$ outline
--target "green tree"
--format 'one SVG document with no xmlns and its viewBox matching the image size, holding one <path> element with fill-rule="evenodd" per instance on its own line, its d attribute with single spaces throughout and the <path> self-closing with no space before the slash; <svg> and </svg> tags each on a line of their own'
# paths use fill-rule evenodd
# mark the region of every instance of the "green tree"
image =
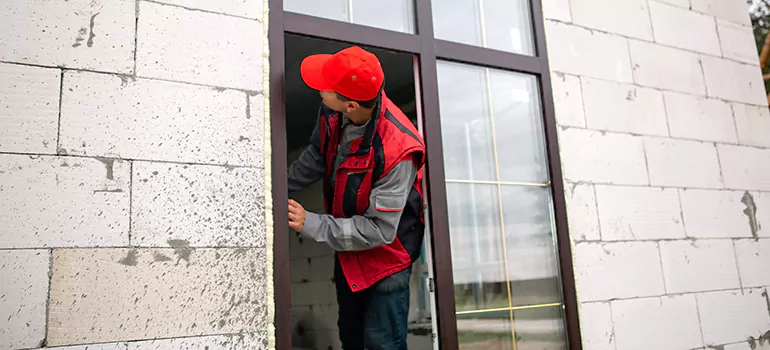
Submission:
<svg viewBox="0 0 770 350">
<path fill-rule="evenodd" d="M 770 30 L 770 0 L 746 0 L 749 8 L 750 17 L 757 48 L 758 55 L 760 54 Z M 770 93 L 770 81 L 765 81 L 766 92 Z M 766 74 L 770 73 L 770 69 L 766 66 L 762 74 Z"/>
</svg>

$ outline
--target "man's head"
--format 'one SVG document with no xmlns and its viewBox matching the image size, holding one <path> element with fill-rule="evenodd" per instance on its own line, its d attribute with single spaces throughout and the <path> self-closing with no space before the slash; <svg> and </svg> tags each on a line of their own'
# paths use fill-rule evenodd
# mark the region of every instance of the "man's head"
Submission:
<svg viewBox="0 0 770 350">
<path fill-rule="evenodd" d="M 376 105 L 383 85 L 384 75 L 380 62 L 375 55 L 355 46 L 341 50 L 333 55 L 323 54 L 309 56 L 302 61 L 301 68 L 301 74 L 304 81 L 308 86 L 319 91 L 324 104 L 333 110 L 350 115 L 355 115 L 370 110 Z"/>
</svg>

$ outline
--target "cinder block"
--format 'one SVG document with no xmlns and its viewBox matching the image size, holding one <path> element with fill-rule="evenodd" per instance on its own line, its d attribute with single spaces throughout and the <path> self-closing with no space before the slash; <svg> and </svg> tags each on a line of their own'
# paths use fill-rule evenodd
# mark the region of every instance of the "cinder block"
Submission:
<svg viewBox="0 0 770 350">
<path fill-rule="evenodd" d="M 749 147 L 745 147 L 720 144 L 717 146 L 721 163 L 726 188 L 770 191 L 770 149 L 760 149 Z"/>
<path fill-rule="evenodd" d="M 259 21 L 189 10 L 177 7 L 146 2 L 140 2 L 137 35 L 137 44 L 136 69 L 139 76 L 258 91 L 262 89 L 263 33 L 263 26 Z M 223 2 L 204 0 L 211 4 Z"/>
<path fill-rule="evenodd" d="M 737 265 L 731 240 L 699 240 L 697 241 L 666 241 L 660 242 L 660 246 L 667 291 L 671 293 L 681 293 L 740 288 Z"/>
<path fill-rule="evenodd" d="M 583 302 L 602 301 L 623 298 L 631 298 L 660 295 L 665 294 L 663 277 L 660 265 L 660 258 L 657 243 L 653 242 L 625 242 L 621 243 L 579 243 L 575 245 L 575 266 L 576 278 Z"/>
<path fill-rule="evenodd" d="M 662 93 L 656 90 L 629 85 L 584 78 L 582 82 L 582 88 L 584 99 L 587 127 L 593 129 L 663 136 L 668 136 L 668 129 Z"/>
<path fill-rule="evenodd" d="M 716 149 L 713 144 L 691 141 L 660 138 L 646 137 L 644 143 L 649 170 L 650 182 L 653 186 L 669 186 L 684 187 L 717 188 L 723 187 Z"/>
<path fill-rule="evenodd" d="M 116 343 L 106 343 L 98 344 L 80 345 L 60 347 L 48 347 L 44 349 L 57 350 L 128 350 L 128 343 L 122 342 L 118 342 Z M 39 349 L 42 350 L 43 348 Z"/>
<path fill-rule="evenodd" d="M 328 304 L 334 300 L 334 284 L 329 281 L 325 281 L 323 282 L 312 282 L 296 284 L 292 285 L 291 294 L 292 305 L 302 306 L 319 305 L 323 305 Z"/>
<path fill-rule="evenodd" d="M 724 350 L 770 350 L 770 342 L 766 341 L 759 342 L 755 337 L 753 340 L 732 344 L 725 345 L 721 348 Z"/>
<path fill-rule="evenodd" d="M 718 56 L 721 55 L 720 43 L 714 18 L 678 7 L 653 1 L 650 1 L 650 15 L 655 38 L 655 42 L 688 50 L 695 51 Z"/>
<path fill-rule="evenodd" d="M 59 157 L 38 157 L 11 155 L 0 155 L 0 217 L 3 224 L 0 228 L 0 247 L 5 248 L 117 246 L 128 244 L 130 162 L 120 160 Z"/>
<path fill-rule="evenodd" d="M 613 329 L 613 322 L 609 303 L 581 303 L 579 311 L 580 319 L 588 321 L 581 324 L 581 332 L 583 344 L 583 348 L 587 349 L 602 350 L 615 350 L 615 337 Z"/>
<path fill-rule="evenodd" d="M 334 275 L 334 258 L 333 254 L 325 257 L 312 258 L 310 262 L 310 277 L 311 281 L 323 281 L 327 282 L 331 281 Z"/>
<path fill-rule="evenodd" d="M 295 284 L 302 283 L 306 283 L 310 281 L 311 274 L 310 271 L 310 258 L 302 258 L 300 259 L 292 259 L 290 262 L 290 280 L 292 284 L 292 288 Z M 294 250 L 294 247 L 289 248 Z"/>
<path fill-rule="evenodd" d="M 192 249 L 180 241 L 171 249 L 76 249 L 54 250 L 48 325 L 48 345 L 58 345 L 136 339 L 171 338 L 214 334 L 264 332 L 267 328 L 266 261 L 263 249 Z"/>
<path fill-rule="evenodd" d="M 735 250 L 743 288 L 744 287 L 757 287 L 770 286 L 770 273 L 768 273 L 768 267 L 770 267 L 770 239 L 764 238 L 762 239 L 747 239 L 735 240 Z"/>
<path fill-rule="evenodd" d="M 186 240 L 191 246 L 220 247 L 263 247 L 265 243 L 265 223 L 263 177 L 261 169 L 239 168 L 230 169 L 219 166 L 181 165 L 143 162 L 134 162 L 132 214 L 132 243 L 141 246 L 166 246 L 168 240 Z"/>
<path fill-rule="evenodd" d="M 60 82 L 60 70 L 0 63 L 0 151 L 22 153 L 56 153 Z"/>
<path fill-rule="evenodd" d="M 648 12 L 648 2 L 645 0 L 627 0 L 623 1 L 605 0 L 570 0 L 572 16 L 573 22 L 580 25 L 593 28 L 612 33 L 647 40 L 652 40 L 652 29 Z"/>
<path fill-rule="evenodd" d="M 46 304 L 48 295 L 50 255 L 49 250 L 0 250 L 0 306 L 0 346 L 4 349 L 18 349 L 42 346 L 46 335 Z"/>
<path fill-rule="evenodd" d="M 254 333 L 246 333 L 227 335 L 220 335 L 197 337 L 155 340 L 134 342 L 128 343 L 128 350 L 190 350 L 195 349 L 218 350 L 237 350 L 248 349 L 263 350 L 268 349 L 267 344 L 267 330 L 261 330 L 260 332 Z"/>
<path fill-rule="evenodd" d="M 701 59 L 708 92 L 708 96 L 721 98 L 727 100 L 752 104 L 762 106 L 767 106 L 767 97 L 765 90 L 761 72 L 758 66 L 745 64 L 714 57 L 704 56 Z"/>
<path fill-rule="evenodd" d="M 724 57 L 754 65 L 759 65 L 759 57 L 757 50 L 753 32 L 751 27 L 737 24 L 719 19 L 717 19 L 717 24 L 722 51 Z"/>
<path fill-rule="evenodd" d="M 630 135 L 600 132 L 580 129 L 565 129 L 560 132 L 559 137 L 565 179 L 575 182 L 580 181 L 635 185 L 645 185 L 649 182 L 645 165 L 644 152 L 642 138 Z"/>
<path fill-rule="evenodd" d="M 134 64 L 135 22 L 135 0 L 70 0 L 68 1 L 4 1 L 0 8 L 0 33 L 4 33 L 0 39 L 0 60 L 32 64 L 122 73 L 132 73 Z"/>
<path fill-rule="evenodd" d="M 726 291 L 698 294 L 697 299 L 705 345 L 714 345 L 738 342 L 748 339 L 749 337 L 760 338 L 766 331 L 770 330 L 770 313 L 762 290 L 744 289 L 746 290 Z"/>
<path fill-rule="evenodd" d="M 748 14 L 749 12 L 747 2 L 742 0 L 691 0 L 691 6 L 692 10 L 704 13 L 726 20 L 747 26 L 751 25 Z"/>
<path fill-rule="evenodd" d="M 737 138 L 733 114 L 729 104 L 721 100 L 706 98 L 685 94 L 668 92 L 664 93 L 666 109 L 671 136 L 675 137 L 706 141 L 737 143 Z"/>
<path fill-rule="evenodd" d="M 568 213 L 569 231 L 574 241 L 597 240 L 601 239 L 598 216 L 597 204 L 593 185 L 579 184 L 569 184 L 566 189 L 566 200 Z"/>
<path fill-rule="evenodd" d="M 697 305 L 694 295 L 677 296 L 615 301 L 611 303 L 617 349 L 630 350 L 671 349 L 690 349 L 699 348 L 703 345 L 699 325 Z"/>
<path fill-rule="evenodd" d="M 257 19 L 261 19 L 263 15 L 263 1 L 259 0 L 158 0 L 157 2 L 181 6 L 191 9 L 198 9 L 213 12 Z"/>
<path fill-rule="evenodd" d="M 602 240 L 645 240 L 685 238 L 685 232 L 683 227 L 678 193 L 676 189 L 638 187 L 601 186 L 597 184 L 596 188 L 602 236 Z"/>
<path fill-rule="evenodd" d="M 548 43 L 549 62 L 552 70 L 565 73 L 593 77 L 622 82 L 632 82 L 632 76 L 630 63 L 628 55 L 628 46 L 627 39 L 621 37 L 598 32 L 567 24 L 550 21 L 546 21 L 545 26 Z"/>
<path fill-rule="evenodd" d="M 750 192 L 749 194 L 752 198 L 747 198 L 747 202 L 753 199 L 756 210 L 756 215 L 758 227 L 757 234 L 758 237 L 770 237 L 770 193 L 766 192 Z"/>
<path fill-rule="evenodd" d="M 705 95 L 706 91 L 698 55 L 682 50 L 645 42 L 629 40 L 630 52 L 633 70 L 634 82 L 646 86 L 695 94 Z"/>
<path fill-rule="evenodd" d="M 241 92 L 142 79 L 136 80 L 110 75 L 80 72 L 69 72 L 65 74 L 61 124 L 61 148 L 70 154 L 198 163 L 261 166 L 263 162 L 263 145 L 264 133 L 262 119 L 247 112 L 247 97 Z"/>
<path fill-rule="evenodd" d="M 742 201 L 744 192 L 728 191 L 690 190 L 685 189 L 680 191 L 682 204 L 682 211 L 688 236 L 698 238 L 714 238 L 751 237 L 752 233 L 748 218 L 743 212 L 747 206 Z"/>
<path fill-rule="evenodd" d="M 690 5 L 690 0 L 651 0 L 663 3 L 668 3 L 668 4 L 680 7 L 680 8 L 689 9 Z"/>
<path fill-rule="evenodd" d="M 770 110 L 766 107 L 755 106 L 733 103 L 732 107 L 738 134 L 738 139 L 741 144 L 761 147 L 770 148 Z"/>
<path fill-rule="evenodd" d="M 544 19 L 550 19 L 565 22 L 571 22 L 571 12 L 569 0 L 543 0 L 542 3 L 542 7 L 543 15 Z"/>
<path fill-rule="evenodd" d="M 551 74 L 555 112 L 558 125 L 580 127 L 584 128 L 586 124 L 584 112 L 582 88 L 579 77 L 558 73 Z"/>
</svg>

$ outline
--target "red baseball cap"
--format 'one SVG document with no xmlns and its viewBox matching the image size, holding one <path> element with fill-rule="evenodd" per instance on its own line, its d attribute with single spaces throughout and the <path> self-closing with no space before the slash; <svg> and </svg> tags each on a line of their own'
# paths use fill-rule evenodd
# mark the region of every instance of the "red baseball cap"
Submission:
<svg viewBox="0 0 770 350">
<path fill-rule="evenodd" d="M 375 55 L 357 46 L 353 46 L 342 50 L 334 54 L 320 54 L 308 56 L 302 61 L 300 69 L 303 80 L 311 88 L 323 91 L 333 91 L 351 99 L 361 101 L 373 100 L 378 94 L 383 83 L 384 73 L 379 61 Z"/>
</svg>

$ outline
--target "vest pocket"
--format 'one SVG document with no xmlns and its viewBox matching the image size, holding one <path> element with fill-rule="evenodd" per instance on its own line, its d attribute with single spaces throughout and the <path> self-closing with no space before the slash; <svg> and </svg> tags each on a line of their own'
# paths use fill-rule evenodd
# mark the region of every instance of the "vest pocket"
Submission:
<svg viewBox="0 0 770 350">
<path fill-rule="evenodd" d="M 376 210 L 384 212 L 400 212 L 404 209 L 403 196 L 399 195 L 387 194 L 378 194 L 375 199 L 375 204 Z"/>
</svg>

